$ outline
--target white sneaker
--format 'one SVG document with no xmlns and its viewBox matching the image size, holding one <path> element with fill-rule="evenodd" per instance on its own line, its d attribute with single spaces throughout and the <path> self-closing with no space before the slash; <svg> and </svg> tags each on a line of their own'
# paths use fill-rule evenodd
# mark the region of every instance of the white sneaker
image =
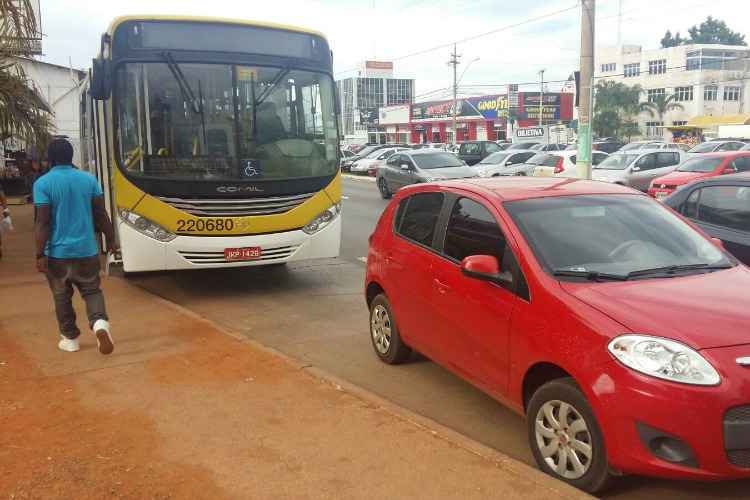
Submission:
<svg viewBox="0 0 750 500">
<path fill-rule="evenodd" d="M 114 344 L 110 332 L 110 326 L 107 320 L 100 319 L 95 322 L 93 326 L 93 331 L 97 340 L 99 350 L 101 354 L 111 354 L 114 349 Z"/>
<path fill-rule="evenodd" d="M 66 352 L 74 352 L 79 351 L 80 348 L 78 339 L 69 339 L 61 335 L 61 339 L 58 344 L 59 349 Z"/>
</svg>

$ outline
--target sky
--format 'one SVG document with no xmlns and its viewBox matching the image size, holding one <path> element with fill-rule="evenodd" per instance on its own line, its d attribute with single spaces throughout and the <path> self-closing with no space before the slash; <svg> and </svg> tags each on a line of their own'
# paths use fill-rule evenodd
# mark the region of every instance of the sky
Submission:
<svg viewBox="0 0 750 500">
<path fill-rule="evenodd" d="M 357 75 L 355 70 L 364 59 L 393 60 L 395 77 L 416 79 L 416 94 L 424 99 L 447 96 L 452 80 L 452 70 L 447 64 L 452 48 L 451 43 L 456 42 L 462 63 L 458 68 L 464 94 L 498 93 L 501 85 L 509 83 L 529 83 L 521 89 L 538 89 L 539 71 L 543 69 L 545 81 L 563 81 L 578 67 L 581 10 L 575 0 L 266 0 L 41 0 L 44 61 L 84 69 L 89 67 L 98 49 L 100 36 L 115 16 L 133 14 L 172 14 L 252 19 L 298 25 L 319 30 L 326 35 L 334 54 L 334 71 L 337 79 Z M 666 30 L 687 34 L 688 28 L 703 21 L 708 15 L 725 20 L 732 29 L 746 33 L 750 44 L 750 0 L 597 0 L 596 45 L 601 46 L 617 45 L 619 24 L 623 43 L 642 45 L 644 49 L 657 48 Z M 618 8 L 622 11 L 622 22 L 618 23 Z M 447 46 L 412 56 L 441 45 Z"/>
</svg>

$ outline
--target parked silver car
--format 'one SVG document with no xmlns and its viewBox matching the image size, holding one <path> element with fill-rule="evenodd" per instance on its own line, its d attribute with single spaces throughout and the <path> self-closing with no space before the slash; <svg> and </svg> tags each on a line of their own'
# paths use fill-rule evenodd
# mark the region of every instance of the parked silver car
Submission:
<svg viewBox="0 0 750 500">
<path fill-rule="evenodd" d="M 692 156 L 699 154 L 717 152 L 736 151 L 742 149 L 745 145 L 745 143 L 738 141 L 724 141 L 719 140 L 715 141 L 709 141 L 697 145 L 688 151 L 688 156 Z"/>
<path fill-rule="evenodd" d="M 384 165 L 378 168 L 376 176 L 378 188 L 383 198 L 387 199 L 400 188 L 413 184 L 441 180 L 477 177 L 477 172 L 455 155 L 451 153 L 433 149 L 420 149 L 403 151 L 393 154 Z"/>
<path fill-rule="evenodd" d="M 480 177 L 490 177 L 502 175 L 503 171 L 510 166 L 522 164 L 538 153 L 537 151 L 529 150 L 508 150 L 491 154 L 472 167 Z"/>
<path fill-rule="evenodd" d="M 592 168 L 592 180 L 608 182 L 624 185 L 643 191 L 647 191 L 652 180 L 658 177 L 669 173 L 676 169 L 679 164 L 686 159 L 686 153 L 681 150 L 638 150 L 630 152 L 620 152 L 612 154 L 604 161 Z"/>
</svg>

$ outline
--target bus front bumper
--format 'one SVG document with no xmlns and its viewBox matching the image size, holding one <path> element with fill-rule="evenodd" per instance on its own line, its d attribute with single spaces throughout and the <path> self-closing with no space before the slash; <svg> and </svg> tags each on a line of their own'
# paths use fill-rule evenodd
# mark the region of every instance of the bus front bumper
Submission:
<svg viewBox="0 0 750 500">
<path fill-rule="evenodd" d="M 254 266 L 284 263 L 304 260 L 336 257 L 339 255 L 341 234 L 341 216 L 313 235 L 309 235 L 301 230 L 288 231 L 268 234 L 241 236 L 179 236 L 167 243 L 157 241 L 137 231 L 119 220 L 118 229 L 124 272 L 136 272 Z M 227 261 L 223 255 L 226 248 L 261 247 L 261 258 L 245 261 Z"/>
</svg>

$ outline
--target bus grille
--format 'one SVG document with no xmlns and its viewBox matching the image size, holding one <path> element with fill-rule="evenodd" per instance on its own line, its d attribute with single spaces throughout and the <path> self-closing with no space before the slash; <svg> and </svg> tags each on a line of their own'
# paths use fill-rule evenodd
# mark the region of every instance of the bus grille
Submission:
<svg viewBox="0 0 750 500">
<path fill-rule="evenodd" d="M 313 197 L 316 193 L 307 193 L 298 195 L 277 197 L 238 199 L 215 199 L 158 197 L 161 201 L 173 207 L 199 217 L 232 217 L 277 214 L 288 212 Z"/>
<path fill-rule="evenodd" d="M 191 263 L 196 265 L 217 264 L 237 263 L 244 262 L 256 262 L 271 261 L 290 257 L 300 246 L 282 246 L 284 247 L 266 248 L 262 248 L 260 258 L 247 261 L 238 261 L 225 259 L 223 251 L 180 251 L 179 254 Z"/>
</svg>

